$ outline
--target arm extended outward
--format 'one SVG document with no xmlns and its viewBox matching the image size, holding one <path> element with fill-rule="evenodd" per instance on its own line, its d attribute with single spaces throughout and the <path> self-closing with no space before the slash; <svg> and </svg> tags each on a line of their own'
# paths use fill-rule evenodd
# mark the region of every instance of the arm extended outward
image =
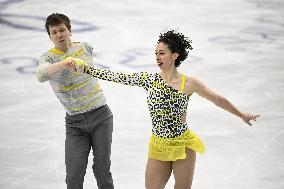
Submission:
<svg viewBox="0 0 284 189">
<path fill-rule="evenodd" d="M 242 112 L 235 107 L 231 102 L 224 97 L 216 93 L 212 90 L 204 85 L 202 82 L 195 78 L 193 79 L 191 79 L 193 92 L 195 92 L 200 96 L 212 102 L 217 106 L 239 117 L 246 123 L 251 126 L 252 126 L 251 120 L 256 121 L 256 118 L 260 116 L 261 115 L 254 115 L 250 113 L 246 113 Z"/>
<path fill-rule="evenodd" d="M 67 65 L 70 70 L 77 71 L 89 74 L 90 75 L 99 79 L 118 83 L 126 85 L 143 87 L 146 85 L 147 79 L 147 73 L 145 72 L 139 72 L 130 74 L 118 72 L 114 72 L 110 70 L 102 69 L 98 69 L 91 67 L 90 67 L 83 61 L 77 58 L 69 58 L 73 60 L 67 63 Z"/>
</svg>

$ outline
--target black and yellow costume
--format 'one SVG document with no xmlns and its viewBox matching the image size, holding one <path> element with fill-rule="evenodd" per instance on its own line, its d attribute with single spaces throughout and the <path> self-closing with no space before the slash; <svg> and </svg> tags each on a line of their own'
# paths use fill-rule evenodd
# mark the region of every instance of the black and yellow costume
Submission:
<svg viewBox="0 0 284 189">
<path fill-rule="evenodd" d="M 203 153 L 205 150 L 205 146 L 198 136 L 188 128 L 187 124 L 182 122 L 181 119 L 182 115 L 186 114 L 188 102 L 190 97 L 184 93 L 184 89 L 186 77 L 184 74 L 182 80 L 181 89 L 177 90 L 168 85 L 161 77 L 158 73 L 154 73 L 140 72 L 131 74 L 117 73 L 107 70 L 97 69 L 89 67 L 87 73 L 97 78 L 127 85 L 143 87 L 147 92 L 147 101 L 152 121 L 152 135 L 150 139 L 148 157 L 151 158 L 163 161 L 174 161 L 178 159 L 186 159 L 186 154 L 185 147 L 189 148 L 197 152 Z"/>
</svg>

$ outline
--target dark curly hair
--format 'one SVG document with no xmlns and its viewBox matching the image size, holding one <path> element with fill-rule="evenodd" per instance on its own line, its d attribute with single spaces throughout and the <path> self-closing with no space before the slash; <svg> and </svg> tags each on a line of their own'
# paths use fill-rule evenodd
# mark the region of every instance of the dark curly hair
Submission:
<svg viewBox="0 0 284 189">
<path fill-rule="evenodd" d="M 45 25 L 46 30 L 48 34 L 49 35 L 50 35 L 49 26 L 56 26 L 62 23 L 64 23 L 68 30 L 71 31 L 71 27 L 70 20 L 66 15 L 58 13 L 54 13 L 50 15 L 49 15 L 46 20 Z"/>
<path fill-rule="evenodd" d="M 172 53 L 178 53 L 179 55 L 177 58 L 175 62 L 175 66 L 177 67 L 187 58 L 189 50 L 191 50 L 193 49 L 191 45 L 192 41 L 192 40 L 182 34 L 174 30 L 170 30 L 164 33 L 160 33 L 160 35 L 157 43 L 160 44 L 158 43 L 162 42 L 167 45 L 171 52 Z"/>
</svg>

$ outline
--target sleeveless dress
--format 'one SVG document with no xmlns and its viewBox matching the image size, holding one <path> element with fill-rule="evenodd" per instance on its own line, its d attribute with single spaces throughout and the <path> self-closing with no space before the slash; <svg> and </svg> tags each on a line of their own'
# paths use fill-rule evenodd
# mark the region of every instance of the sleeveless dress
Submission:
<svg viewBox="0 0 284 189">
<path fill-rule="evenodd" d="M 149 109 L 152 122 L 152 134 L 150 138 L 148 157 L 158 160 L 165 161 L 175 161 L 179 159 L 186 159 L 186 148 L 190 148 L 194 151 L 201 153 L 205 152 L 205 147 L 201 139 L 192 131 L 188 127 L 187 123 L 182 123 L 181 117 L 186 114 L 188 102 L 190 97 L 184 93 L 184 88 L 186 80 L 186 76 L 182 75 L 182 82 L 180 90 L 175 89 L 167 84 L 158 73 L 139 72 L 131 74 L 117 72 L 113 72 L 109 70 L 97 69 L 89 67 L 87 73 L 97 78 L 109 81 L 120 83 L 126 85 L 143 87 L 147 92 L 147 97 L 148 109 Z"/>
</svg>

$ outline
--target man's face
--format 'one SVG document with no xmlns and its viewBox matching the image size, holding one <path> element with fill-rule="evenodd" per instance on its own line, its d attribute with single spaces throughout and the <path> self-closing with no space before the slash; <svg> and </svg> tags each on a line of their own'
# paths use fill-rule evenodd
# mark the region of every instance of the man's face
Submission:
<svg viewBox="0 0 284 189">
<path fill-rule="evenodd" d="M 54 43 L 55 47 L 61 50 L 67 48 L 69 43 L 70 43 L 71 39 L 70 40 L 71 33 L 68 29 L 64 23 L 61 23 L 61 24 L 53 26 L 49 26 L 50 36 L 51 41 Z"/>
</svg>

